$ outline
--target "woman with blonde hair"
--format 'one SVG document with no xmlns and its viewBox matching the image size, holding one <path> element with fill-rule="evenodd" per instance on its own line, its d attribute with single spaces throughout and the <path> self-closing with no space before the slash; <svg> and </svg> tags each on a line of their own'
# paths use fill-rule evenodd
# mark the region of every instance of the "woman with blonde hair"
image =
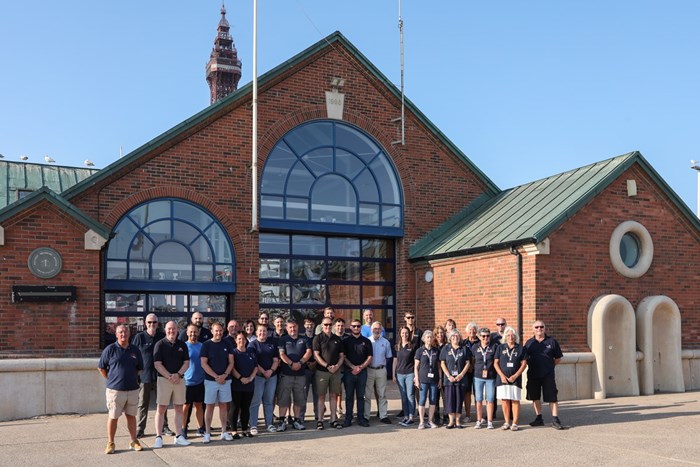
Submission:
<svg viewBox="0 0 700 467">
<path fill-rule="evenodd" d="M 448 343 L 443 347 L 440 357 L 443 376 L 444 411 L 448 416 L 449 420 L 446 426 L 447 429 L 456 428 L 463 428 L 460 421 L 461 408 L 464 396 L 466 392 L 466 375 L 471 365 L 472 355 L 470 349 L 461 345 L 461 337 L 459 332 L 455 329 L 449 333 Z"/>
<path fill-rule="evenodd" d="M 503 336 L 503 343 L 498 346 L 494 361 L 494 368 L 498 374 L 497 383 L 497 398 L 501 399 L 505 421 L 501 429 L 506 430 L 518 431 L 518 424 L 522 384 L 521 376 L 527 366 L 527 352 L 519 343 L 519 337 L 514 327 L 506 327 Z"/>
<path fill-rule="evenodd" d="M 439 357 L 440 353 L 432 331 L 426 330 L 421 337 L 424 345 L 417 349 L 414 358 L 414 385 L 420 388 L 419 405 L 419 413 L 420 421 L 418 429 L 433 428 L 437 428 L 437 424 L 433 422 L 438 395 L 438 390 L 441 385 L 440 380 L 440 371 Z M 429 412 L 428 417 L 429 423 L 425 423 L 425 404 L 427 400 L 429 403 Z"/>
</svg>

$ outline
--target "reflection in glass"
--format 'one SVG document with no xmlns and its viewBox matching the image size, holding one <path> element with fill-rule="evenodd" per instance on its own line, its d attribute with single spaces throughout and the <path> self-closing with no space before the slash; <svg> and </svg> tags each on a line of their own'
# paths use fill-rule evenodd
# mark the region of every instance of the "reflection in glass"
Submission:
<svg viewBox="0 0 700 467">
<path fill-rule="evenodd" d="M 143 312 L 144 303 L 142 295 L 138 294 L 120 293 L 105 293 L 105 311 L 112 312 Z"/>
<path fill-rule="evenodd" d="M 326 252 L 325 247 L 325 238 L 323 237 L 302 235 L 292 235 L 292 254 L 297 255 L 323 256 Z"/>
<path fill-rule="evenodd" d="M 261 233 L 259 239 L 259 252 L 262 254 L 289 254 L 289 235 L 277 234 Z"/>
<path fill-rule="evenodd" d="M 284 219 L 284 214 L 283 210 L 284 202 L 284 198 L 278 196 L 266 195 L 261 195 L 261 217 L 265 218 L 274 219 Z"/>
<path fill-rule="evenodd" d="M 285 284 L 264 283 L 260 283 L 260 303 L 289 303 L 289 285 Z"/>
<path fill-rule="evenodd" d="M 362 305 L 393 305 L 393 287 L 384 285 L 385 286 L 362 286 Z"/>
<path fill-rule="evenodd" d="M 360 281 L 359 268 L 359 262 L 353 261 L 348 261 L 328 260 L 328 281 Z"/>
<path fill-rule="evenodd" d="M 307 285 L 293 285 L 293 303 L 298 304 L 326 304 L 326 286 L 319 284 L 309 284 Z"/>
<path fill-rule="evenodd" d="M 623 262 L 628 268 L 632 268 L 637 264 L 640 257 L 640 242 L 637 236 L 630 232 L 626 232 L 622 237 L 620 243 L 620 255 Z"/>
<path fill-rule="evenodd" d="M 127 279 L 127 263 L 124 261 L 108 261 L 107 274 L 107 279 L 118 279 L 122 280 Z"/>
<path fill-rule="evenodd" d="M 394 280 L 394 268 L 392 263 L 384 262 L 363 262 L 362 268 L 363 272 L 362 276 L 364 281 L 377 282 L 390 282 Z"/>
<path fill-rule="evenodd" d="M 353 187 L 347 180 L 342 177 L 335 175 L 327 175 L 320 179 L 313 188 L 312 197 L 312 221 L 319 222 L 351 224 L 356 224 L 356 215 L 357 197 Z"/>
<path fill-rule="evenodd" d="M 160 245 L 154 253 L 152 263 L 152 274 L 151 279 L 162 280 L 192 280 L 192 259 L 188 250 L 183 245 L 173 242 L 168 242 Z"/>
<path fill-rule="evenodd" d="M 362 241 L 362 256 L 370 258 L 394 258 L 394 246 L 393 241 L 381 239 L 366 239 Z"/>
<path fill-rule="evenodd" d="M 358 285 L 344 284 L 328 284 L 328 294 L 329 302 L 335 305 L 355 305 L 360 303 L 360 288 Z"/>
<path fill-rule="evenodd" d="M 289 279 L 289 259 L 265 258 L 261 258 L 260 262 L 259 279 Z"/>
<path fill-rule="evenodd" d="M 328 240 L 328 256 L 353 257 L 360 257 L 360 240 L 357 238 L 348 238 L 330 237 Z"/>
<path fill-rule="evenodd" d="M 183 312 L 185 313 L 189 312 L 188 305 L 188 296 L 180 294 L 151 294 L 148 296 L 149 302 L 149 312 L 158 314 L 159 313 Z"/>
<path fill-rule="evenodd" d="M 300 280 L 321 280 L 325 279 L 325 261 L 321 260 L 293 260 L 292 265 L 292 278 Z"/>
</svg>

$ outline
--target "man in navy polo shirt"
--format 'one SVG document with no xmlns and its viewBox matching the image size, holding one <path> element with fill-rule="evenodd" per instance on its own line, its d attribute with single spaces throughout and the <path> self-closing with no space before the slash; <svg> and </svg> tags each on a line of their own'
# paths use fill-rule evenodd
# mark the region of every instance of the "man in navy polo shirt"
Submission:
<svg viewBox="0 0 700 467">
<path fill-rule="evenodd" d="M 564 355 L 557 341 L 545 333 L 545 324 L 539 319 L 533 324 L 534 336 L 526 342 L 525 347 L 529 355 L 528 359 L 527 399 L 532 400 L 536 415 L 536 419 L 529 424 L 533 426 L 544 426 L 540 398 L 541 394 L 544 401 L 549 403 L 553 421 L 552 426 L 556 429 L 563 429 L 558 414 L 557 388 L 555 378 L 555 367 Z"/>
<path fill-rule="evenodd" d="M 153 356 L 154 366 L 158 374 L 157 381 L 157 409 L 155 421 L 156 429 L 156 439 L 153 448 L 161 448 L 163 444 L 162 431 L 164 417 L 171 399 L 174 407 L 176 427 L 183 427 L 183 407 L 186 389 L 184 379 L 184 375 L 189 366 L 189 353 L 187 345 L 177 338 L 178 332 L 176 321 L 169 321 L 165 326 L 166 337 L 156 343 Z M 185 446 L 192 444 L 179 432 L 175 437 L 175 444 Z"/>
<path fill-rule="evenodd" d="M 213 417 L 214 409 L 218 404 L 219 414 L 222 430 L 220 437 L 221 441 L 230 441 L 234 438 L 226 431 L 227 415 L 227 404 L 232 401 L 231 386 L 231 372 L 234 366 L 233 350 L 227 340 L 223 340 L 223 328 L 221 324 L 216 323 L 212 325 L 213 338 L 203 343 L 200 353 L 201 365 L 205 375 L 205 393 L 204 402 L 206 407 L 205 412 L 205 433 L 203 437 L 203 443 L 209 443 L 211 439 L 211 428 Z"/>
<path fill-rule="evenodd" d="M 281 362 L 281 368 L 277 391 L 277 396 L 279 408 L 279 414 L 281 419 L 277 431 L 285 431 L 287 425 L 285 419 L 293 400 L 294 404 L 293 410 L 294 414 L 293 427 L 298 430 L 306 429 L 301 418 L 301 405 L 306 403 L 306 365 L 313 353 L 307 337 L 298 335 L 298 324 L 292 319 L 288 319 L 286 326 L 287 333 L 278 340 L 278 348 Z"/>
<path fill-rule="evenodd" d="M 207 328 L 203 326 L 204 322 L 204 318 L 202 312 L 193 312 L 191 319 L 191 323 L 197 326 L 199 330 L 199 335 L 198 340 L 203 343 L 213 337 L 212 331 Z M 187 332 L 186 328 L 181 330 L 178 337 L 182 342 L 186 342 L 188 339 Z"/>
<path fill-rule="evenodd" d="M 137 438 L 144 437 L 151 397 L 153 391 L 157 400 L 157 387 L 156 383 L 157 373 L 154 368 L 153 357 L 154 349 L 156 343 L 165 337 L 164 333 L 159 327 L 158 317 L 154 314 L 150 312 L 145 319 L 146 329 L 136 334 L 131 343 L 140 349 L 144 365 L 143 370 L 140 376 L 140 384 L 139 399 L 137 417 Z M 174 434 L 168 427 L 167 412 L 163 424 L 163 433 L 170 435 Z"/>
<path fill-rule="evenodd" d="M 367 367 L 371 365 L 373 352 L 372 344 L 368 339 L 361 335 L 361 323 L 359 319 L 355 319 L 350 323 L 351 335 L 343 340 L 343 348 L 345 356 L 345 365 L 349 368 L 345 370 L 344 378 L 344 382 L 346 393 L 346 408 L 345 419 L 343 427 L 348 427 L 352 425 L 353 409 L 356 398 L 357 401 L 357 417 L 359 425 L 364 427 L 368 427 L 369 423 L 365 418 L 365 406 L 364 402 L 367 379 Z"/>
<path fill-rule="evenodd" d="M 117 341 L 104 348 L 98 363 L 98 370 L 107 381 L 106 386 L 106 399 L 108 411 L 108 442 L 105 450 L 105 454 L 112 454 L 115 450 L 114 440 L 120 415 L 124 413 L 127 420 L 127 425 L 130 436 L 130 448 L 136 451 L 141 451 L 142 447 L 136 437 L 136 417 L 139 394 L 139 386 L 138 377 L 143 368 L 143 361 L 141 353 L 137 347 L 129 343 L 129 328 L 123 324 L 116 328 Z"/>
</svg>

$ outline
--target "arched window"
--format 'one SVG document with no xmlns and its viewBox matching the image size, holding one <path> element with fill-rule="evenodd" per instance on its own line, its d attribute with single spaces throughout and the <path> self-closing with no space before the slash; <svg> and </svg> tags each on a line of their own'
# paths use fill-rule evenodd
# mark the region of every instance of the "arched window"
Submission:
<svg viewBox="0 0 700 467">
<path fill-rule="evenodd" d="M 200 207 L 186 201 L 174 199 L 158 199 L 141 204 L 124 215 L 114 228 L 114 236 L 109 243 L 106 260 L 105 290 L 176 291 L 230 293 L 235 291 L 235 262 L 233 248 L 227 233 L 211 214 Z"/>
<path fill-rule="evenodd" d="M 403 236 L 403 200 L 401 186 L 394 167 L 386 152 L 371 138 L 358 129 L 343 122 L 331 121 L 314 121 L 299 126 L 290 131 L 275 145 L 266 161 L 261 180 L 261 228 L 305 230 L 315 232 L 367 234 L 385 236 Z"/>
</svg>

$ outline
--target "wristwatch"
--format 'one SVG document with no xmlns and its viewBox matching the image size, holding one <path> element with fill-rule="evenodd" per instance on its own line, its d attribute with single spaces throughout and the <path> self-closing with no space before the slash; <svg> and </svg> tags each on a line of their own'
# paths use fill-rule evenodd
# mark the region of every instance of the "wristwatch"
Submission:
<svg viewBox="0 0 700 467">
<path fill-rule="evenodd" d="M 182 373 L 178 373 L 178 376 L 182 379 L 184 379 L 184 375 Z"/>
</svg>

